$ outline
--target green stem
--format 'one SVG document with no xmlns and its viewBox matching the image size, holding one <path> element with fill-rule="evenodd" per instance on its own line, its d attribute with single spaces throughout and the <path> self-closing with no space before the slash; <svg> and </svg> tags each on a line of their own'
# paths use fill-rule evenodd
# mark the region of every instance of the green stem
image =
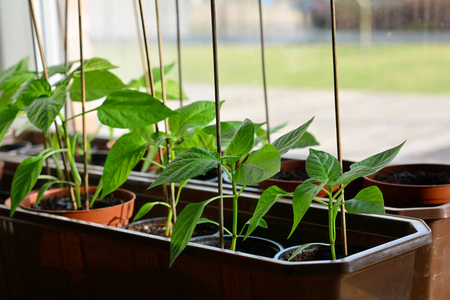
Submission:
<svg viewBox="0 0 450 300">
<path fill-rule="evenodd" d="M 71 116 L 73 117 L 68 118 L 63 121 L 64 123 L 65 125 L 65 123 L 78 117 L 83 115 L 84 113 L 84 115 L 88 113 L 93 112 L 99 109 L 97 108 L 99 107 L 92 109 L 88 111 L 86 111 L 83 113 L 81 113 L 77 115 Z"/>
<path fill-rule="evenodd" d="M 237 190 L 236 185 L 234 181 L 232 181 L 233 195 L 233 214 L 232 237 L 232 241 L 231 250 L 234 251 L 235 251 L 236 247 L 237 237 L 237 229 L 238 209 L 238 199 L 239 195 L 237 194 Z"/>
<path fill-rule="evenodd" d="M 170 237 L 172 233 L 172 223 L 173 211 L 172 207 L 169 207 L 167 217 L 166 226 L 166 230 L 165 235 L 166 237 Z"/>
<path fill-rule="evenodd" d="M 333 201 L 331 197 L 330 196 L 330 200 L 328 204 L 328 219 L 329 235 L 331 252 L 332 260 L 336 260 L 335 243 L 335 227 L 333 215 L 333 211 L 332 209 L 333 205 Z"/>
</svg>

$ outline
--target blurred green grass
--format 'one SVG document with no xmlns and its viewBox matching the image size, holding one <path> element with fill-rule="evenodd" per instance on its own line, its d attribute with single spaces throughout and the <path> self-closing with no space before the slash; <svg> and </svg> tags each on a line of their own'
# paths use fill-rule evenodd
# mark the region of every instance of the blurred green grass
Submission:
<svg viewBox="0 0 450 300">
<path fill-rule="evenodd" d="M 450 93 L 450 44 L 396 44 L 374 45 L 365 49 L 356 44 L 338 44 L 338 71 L 340 88 L 384 92 Z M 271 45 L 266 47 L 266 62 L 267 82 L 269 86 L 301 88 L 329 89 L 333 87 L 331 46 L 326 44 L 298 44 L 296 45 Z M 219 44 L 219 75 L 221 84 L 262 85 L 261 53 L 257 44 Z M 213 84 L 213 65 L 211 44 L 187 44 L 182 46 L 183 81 L 188 82 Z M 133 65 L 133 70 L 125 68 L 125 77 L 136 77 L 142 71 L 138 45 L 131 43 L 122 43 L 114 45 L 98 45 L 94 47 L 96 56 L 105 57 L 121 67 Z M 164 62 L 168 63 L 176 60 L 176 46 L 168 43 L 164 48 Z M 157 48 L 151 48 L 153 66 L 158 65 Z M 176 71 L 169 77 L 176 78 Z"/>
</svg>

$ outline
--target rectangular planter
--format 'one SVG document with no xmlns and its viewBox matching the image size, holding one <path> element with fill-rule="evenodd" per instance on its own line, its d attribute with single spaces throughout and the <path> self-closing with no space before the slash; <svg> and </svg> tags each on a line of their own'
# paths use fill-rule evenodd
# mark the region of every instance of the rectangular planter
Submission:
<svg viewBox="0 0 450 300">
<path fill-rule="evenodd" d="M 349 242 L 370 246 L 368 250 L 333 262 L 327 261 L 288 263 L 246 254 L 236 254 L 230 251 L 191 243 L 169 270 L 169 243 L 167 239 L 135 232 L 48 215 L 19 210 L 14 218 L 9 218 L 9 209 L 0 204 L 0 299 L 27 299 L 45 297 L 60 299 L 102 299 L 113 298 L 172 299 L 178 298 L 221 299 L 324 299 L 410 299 L 416 249 L 431 242 L 431 232 L 424 222 L 416 219 L 388 216 L 348 215 L 347 220 Z M 282 200 L 269 211 L 266 219 L 269 229 L 258 229 L 254 234 L 275 240 L 286 247 L 300 244 L 327 240 L 327 212 L 323 209 L 313 205 L 294 235 L 286 241 L 291 225 L 292 209 L 288 200 Z M 148 201 L 162 200 L 162 191 L 158 189 L 146 190 L 152 179 L 150 175 L 142 176 L 131 176 L 124 187 L 137 193 L 136 209 Z M 182 206 L 190 202 L 202 201 L 216 195 L 216 190 L 210 187 L 191 184 L 184 189 Z M 246 222 L 256 206 L 257 194 L 247 193 L 239 201 L 241 224 Z M 216 219 L 217 207 L 211 205 L 205 211 L 206 217 Z M 231 220 L 231 203 L 225 200 L 225 219 Z M 98 180 L 101 170 L 92 167 L 92 181 Z M 161 213 L 156 210 L 152 214 Z"/>
</svg>

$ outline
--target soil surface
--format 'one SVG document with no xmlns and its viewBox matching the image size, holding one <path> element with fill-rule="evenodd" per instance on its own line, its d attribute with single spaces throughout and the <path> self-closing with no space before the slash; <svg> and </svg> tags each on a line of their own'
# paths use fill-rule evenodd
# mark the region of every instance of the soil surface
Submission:
<svg viewBox="0 0 450 300">
<path fill-rule="evenodd" d="M 127 229 L 134 231 L 161 236 L 165 236 L 165 234 L 167 227 L 167 220 L 152 220 L 148 222 L 130 224 Z M 216 225 L 210 224 L 198 224 L 194 230 L 193 237 L 203 236 L 215 234 L 218 230 Z"/>
<path fill-rule="evenodd" d="M 271 178 L 274 179 L 283 180 L 298 181 L 304 181 L 308 179 L 309 177 L 305 170 L 303 169 L 298 169 L 294 170 L 282 170 Z"/>
<path fill-rule="evenodd" d="M 435 185 L 450 184 L 450 173 L 446 172 L 419 171 L 413 172 L 405 171 L 398 173 L 380 173 L 375 176 L 375 180 L 387 183 L 399 184 L 412 185 Z"/>
<path fill-rule="evenodd" d="M 33 209 L 50 210 L 74 210 L 74 207 L 70 197 L 67 196 L 62 198 L 52 200 L 50 199 L 42 199 L 38 205 L 33 204 Z M 120 204 L 124 202 L 122 199 L 114 197 L 110 195 L 101 200 L 96 200 L 92 208 L 101 208 L 108 207 Z M 81 202 L 84 203 L 85 201 L 85 197 L 81 195 Z M 78 209 L 81 210 L 83 209 Z"/>
</svg>

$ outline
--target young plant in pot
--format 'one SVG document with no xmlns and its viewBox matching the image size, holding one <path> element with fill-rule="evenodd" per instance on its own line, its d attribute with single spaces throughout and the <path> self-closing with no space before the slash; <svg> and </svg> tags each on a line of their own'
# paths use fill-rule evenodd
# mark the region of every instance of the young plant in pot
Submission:
<svg viewBox="0 0 450 300">
<path fill-rule="evenodd" d="M 154 149 L 161 147 L 166 150 L 165 143 L 170 142 L 171 156 L 173 160 L 188 149 L 196 146 L 208 149 L 214 147 L 214 138 L 203 131 L 204 127 L 210 123 L 215 119 L 215 103 L 211 101 L 197 101 L 179 108 L 175 110 L 176 114 L 172 115 L 168 118 L 169 130 L 169 134 L 159 132 L 147 135 L 149 143 L 152 143 Z M 136 215 L 133 222 L 127 228 L 131 230 L 147 233 L 170 237 L 172 226 L 166 224 L 172 224 L 172 220 L 174 211 L 171 205 L 165 202 L 151 202 L 142 206 Z M 165 217 L 139 220 L 145 216 L 156 205 L 167 206 L 167 213 Z M 164 164 L 155 161 L 144 157 L 143 160 L 155 164 L 163 170 L 167 167 L 167 159 L 164 159 Z M 179 184 L 174 205 L 178 204 L 183 186 L 188 182 L 186 180 Z M 109 168 L 108 164 L 105 164 L 105 172 Z M 208 231 L 211 225 L 204 225 Z M 216 232 L 218 228 L 213 228 L 211 232 Z"/>
<path fill-rule="evenodd" d="M 306 170 L 310 178 L 298 186 L 294 192 L 288 192 L 276 186 L 271 186 L 261 195 L 254 213 L 249 222 L 246 237 L 252 233 L 269 209 L 275 204 L 277 200 L 287 196 L 292 196 L 292 205 L 294 214 L 293 225 L 289 237 L 292 235 L 313 201 L 326 206 L 328 210 L 329 243 L 319 242 L 309 243 L 291 248 L 286 250 L 289 254 L 280 253 L 280 255 L 287 255 L 287 260 L 293 260 L 300 252 L 306 257 L 312 254 L 306 254 L 306 249 L 316 246 L 330 247 L 329 258 L 321 258 L 327 260 L 336 260 L 338 257 L 336 253 L 336 221 L 338 213 L 344 205 L 346 212 L 356 214 L 362 213 L 373 214 L 384 214 L 384 208 L 383 195 L 377 187 L 368 187 L 360 191 L 353 199 L 349 199 L 344 202 L 344 188 L 355 179 L 372 174 L 382 169 L 394 159 L 405 142 L 397 146 L 350 165 L 350 170 L 343 173 L 340 162 L 332 155 L 322 151 L 311 149 L 306 162 Z M 323 199 L 316 197 L 321 190 L 327 194 L 328 199 Z"/>
<path fill-rule="evenodd" d="M 172 265 L 176 258 L 183 250 L 190 240 L 195 227 L 200 222 L 215 222 L 211 220 L 201 219 L 204 208 L 209 204 L 221 198 L 233 201 L 233 210 L 232 229 L 227 231 L 230 235 L 230 250 L 235 251 L 242 242 L 242 233 L 244 228 L 238 231 L 238 208 L 239 198 L 247 185 L 254 184 L 271 177 L 278 172 L 280 168 L 281 156 L 292 148 L 306 131 L 313 118 L 301 126 L 277 139 L 271 144 L 266 144 L 259 149 L 253 151 L 255 127 L 251 121 L 246 119 L 234 133 L 228 147 L 224 150 L 223 155 L 219 155 L 215 146 L 215 138 L 211 134 L 205 147 L 201 148 L 197 146 L 189 149 L 180 155 L 169 164 L 149 188 L 164 184 L 184 181 L 204 173 L 220 164 L 231 180 L 232 184 L 232 194 L 220 195 L 199 203 L 188 204 L 180 213 L 174 225 L 171 241 L 171 251 L 170 265 Z M 257 225 L 266 226 L 265 221 L 260 221 Z M 242 185 L 240 190 L 236 187 Z M 218 236 L 216 240 L 218 245 Z"/>
<path fill-rule="evenodd" d="M 77 146 L 77 135 L 71 136 L 66 127 L 68 120 L 60 113 L 66 103 L 66 93 L 70 92 L 70 98 L 74 101 L 81 100 L 79 88 L 81 86 L 80 67 L 52 86 L 47 80 L 41 78 L 33 79 L 23 84 L 7 109 L 17 108 L 16 114 L 9 114 L 11 123 L 17 115 L 26 112 L 28 119 L 45 134 L 49 136 L 51 125 L 55 127 L 51 142 L 39 155 L 25 159 L 16 169 L 11 188 L 11 217 L 22 202 L 22 207 L 35 208 L 59 215 L 120 227 L 127 224 L 132 214 L 135 196 L 132 192 L 118 189 L 130 172 L 133 159 L 145 150 L 145 141 L 138 135 L 125 136 L 127 149 L 120 149 L 123 144 L 119 143 L 111 154 L 117 156 L 121 151 L 129 154 L 126 159 L 118 161 L 110 160 L 118 174 L 104 173 L 98 187 L 89 187 L 87 191 L 88 173 L 82 179 L 75 162 L 75 150 Z M 124 90 L 125 86 L 120 79 L 108 70 L 115 68 L 108 60 L 97 58 L 93 58 L 84 62 L 84 68 L 86 80 L 86 100 L 88 101 L 108 96 L 102 104 L 89 112 L 96 112 L 101 123 L 111 127 L 126 128 L 137 128 L 158 122 L 175 113 L 165 106 L 159 100 L 141 92 L 130 90 Z M 48 157 L 53 157 L 58 174 L 42 174 L 44 163 Z M 30 193 L 39 179 L 47 180 L 38 191 Z M 63 198 L 61 206 L 54 206 L 54 199 Z M 48 190 L 54 184 L 69 187 Z M 110 209 L 119 214 L 113 216 L 105 215 Z M 54 69 L 58 74 L 67 71 L 59 67 Z M 111 199 L 113 205 L 105 204 L 106 199 Z M 61 155 L 63 166 L 55 155 Z M 101 200 L 96 200 L 101 193 Z M 3 109 L 0 114 L 7 113 Z"/>
</svg>

